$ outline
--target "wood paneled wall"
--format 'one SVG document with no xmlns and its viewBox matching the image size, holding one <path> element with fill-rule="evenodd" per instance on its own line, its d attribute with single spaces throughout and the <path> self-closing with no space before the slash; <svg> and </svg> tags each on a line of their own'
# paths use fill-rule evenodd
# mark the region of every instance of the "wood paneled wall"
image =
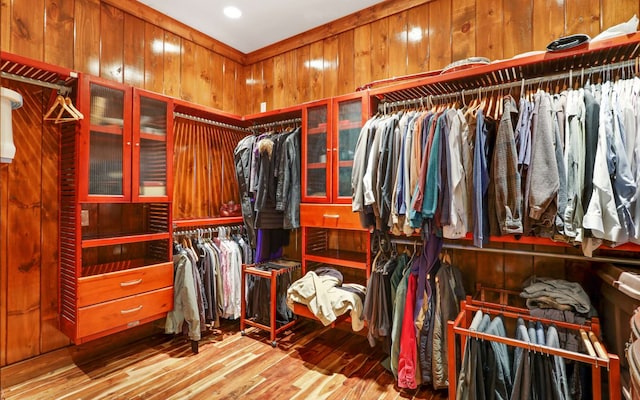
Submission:
<svg viewBox="0 0 640 400">
<path fill-rule="evenodd" d="M 237 114 L 244 114 L 244 78 L 243 57 L 241 53 L 220 45 L 214 49 L 215 41 L 203 39 L 175 21 L 156 13 L 137 2 L 126 0 L 2 0 L 0 4 L 0 49 L 34 59 L 149 90 Z"/>
<path fill-rule="evenodd" d="M 13 112 L 13 131 L 16 154 L 12 164 L 0 164 L 0 282 L 1 294 L 0 309 L 2 325 L 0 329 L 0 365 L 10 364 L 67 345 L 70 341 L 57 329 L 58 301 L 58 264 L 59 156 L 59 132 L 56 126 L 42 121 L 43 110 L 49 102 L 49 91 L 32 86 L 3 80 L 2 85 L 17 91 L 23 95 L 23 106 Z"/>
<path fill-rule="evenodd" d="M 0 0 L 0 49 L 24 56 L 99 76 L 241 115 L 259 112 L 260 102 L 266 102 L 269 110 L 350 92 L 361 85 L 375 80 L 441 68 L 452 61 L 471 56 L 484 56 L 494 60 L 533 50 L 543 49 L 550 40 L 563 35 L 580 32 L 594 36 L 602 30 L 640 13 L 638 0 L 439 0 L 427 1 L 407 0 L 389 1 L 371 11 L 358 14 L 349 28 L 337 30 L 331 23 L 311 35 L 302 35 L 271 48 L 244 55 L 196 32 L 131 0 Z M 57 305 L 57 201 L 57 149 L 59 139 L 54 127 L 40 123 L 44 99 L 39 89 L 2 82 L 26 95 L 25 107 L 15 113 L 15 134 L 18 151 L 13 165 L 0 164 L 0 365 L 9 364 L 68 345 L 68 340 L 56 329 Z M 533 273 L 567 277 L 587 271 L 549 258 L 468 252 L 455 252 L 453 260 L 462 266 L 468 286 L 478 282 L 497 287 L 517 288 L 523 279 Z M 384 14 L 375 14 L 381 8 L 386 10 Z"/>
<path fill-rule="evenodd" d="M 267 102 L 267 109 L 276 109 L 312 100 L 353 92 L 356 88 L 372 81 L 442 68 L 451 62 L 473 56 L 482 56 L 494 60 L 508 58 L 521 53 L 536 50 L 544 50 L 547 44 L 556 38 L 575 33 L 585 33 L 593 37 L 606 28 L 629 19 L 635 14 L 640 15 L 640 3 L 636 0 L 508 0 L 499 1 L 478 0 L 433 0 L 398 13 L 334 34 L 323 39 L 305 43 L 300 36 L 278 44 L 283 53 L 273 56 L 270 48 L 248 54 L 247 81 L 248 113 L 258 113 L 261 102 Z"/>
</svg>

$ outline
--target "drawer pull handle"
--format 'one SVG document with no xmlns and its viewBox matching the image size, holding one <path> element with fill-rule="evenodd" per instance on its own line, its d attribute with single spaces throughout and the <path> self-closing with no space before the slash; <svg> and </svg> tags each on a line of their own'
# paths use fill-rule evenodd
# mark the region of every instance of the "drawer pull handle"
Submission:
<svg viewBox="0 0 640 400">
<path fill-rule="evenodd" d="M 121 282 L 120 285 L 122 287 L 134 286 L 135 285 L 140 284 L 143 280 L 141 277 L 140 279 L 128 281 L 126 282 Z"/>
<path fill-rule="evenodd" d="M 323 217 L 326 218 L 332 218 L 336 219 L 340 218 L 340 215 L 338 214 L 323 214 Z"/>
<path fill-rule="evenodd" d="M 139 311 L 143 308 L 143 305 L 139 305 L 138 307 L 135 307 L 131 309 L 125 310 L 121 310 L 120 313 L 124 315 L 124 314 L 128 314 Z"/>
</svg>

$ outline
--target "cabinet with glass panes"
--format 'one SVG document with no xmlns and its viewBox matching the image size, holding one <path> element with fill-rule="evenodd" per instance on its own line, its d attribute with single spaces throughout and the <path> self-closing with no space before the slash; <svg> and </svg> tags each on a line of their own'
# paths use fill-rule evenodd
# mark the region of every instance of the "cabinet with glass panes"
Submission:
<svg viewBox="0 0 640 400">
<path fill-rule="evenodd" d="M 163 96 L 102 79 L 83 75 L 80 79 L 78 103 L 86 118 L 75 125 L 64 126 L 62 130 L 61 175 L 61 261 L 60 265 L 61 283 L 60 303 L 61 329 L 77 344 L 164 317 L 173 306 L 173 268 L 171 250 L 171 215 L 172 101 Z"/>
</svg>

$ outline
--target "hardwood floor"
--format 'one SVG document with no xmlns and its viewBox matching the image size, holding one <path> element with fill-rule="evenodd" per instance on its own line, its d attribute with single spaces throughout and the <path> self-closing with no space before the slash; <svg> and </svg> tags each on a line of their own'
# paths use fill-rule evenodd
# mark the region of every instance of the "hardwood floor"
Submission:
<svg viewBox="0 0 640 400">
<path fill-rule="evenodd" d="M 355 334 L 346 328 L 325 328 L 315 322 L 305 320 L 278 337 L 278 345 L 274 349 L 269 343 L 267 332 L 252 328 L 247 328 L 247 336 L 240 336 L 237 322 L 223 326 L 220 334 L 209 334 L 200 341 L 198 354 L 192 354 L 190 343 L 182 337 L 174 338 L 163 335 L 155 335 L 120 349 L 104 353 L 101 357 L 79 362 L 57 363 L 55 369 L 14 385 L 2 388 L 2 399 L 250 399 L 447 399 L 447 391 L 435 391 L 425 388 L 410 391 L 398 389 L 394 384 L 393 376 L 379 364 L 385 356 L 378 347 L 372 349 L 363 335 Z M 25 363 L 56 362 L 49 357 L 46 361 L 30 360 Z"/>
</svg>

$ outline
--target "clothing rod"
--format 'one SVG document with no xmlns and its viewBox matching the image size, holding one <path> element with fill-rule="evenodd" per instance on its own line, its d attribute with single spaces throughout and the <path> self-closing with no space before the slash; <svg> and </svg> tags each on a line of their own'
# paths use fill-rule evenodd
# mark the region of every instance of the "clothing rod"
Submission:
<svg viewBox="0 0 640 400">
<path fill-rule="evenodd" d="M 239 131 L 249 133 L 249 130 L 245 128 L 208 119 L 194 116 L 178 112 L 174 112 L 173 114 L 175 118 L 176 117 L 194 121 L 203 123 L 215 126 Z"/>
<path fill-rule="evenodd" d="M 299 118 L 293 118 L 291 119 L 271 122 L 260 124 L 253 125 L 252 124 L 251 129 L 259 129 L 273 127 L 290 124 L 295 123 L 293 124 L 301 123 L 303 119 Z"/>
<path fill-rule="evenodd" d="M 0 75 L 2 78 L 11 80 L 43 87 L 57 90 L 61 95 L 66 96 L 71 92 L 71 88 L 67 86 L 63 85 L 46 82 L 35 79 L 13 74 L 7 72 L 1 71 Z"/>
<path fill-rule="evenodd" d="M 530 251 L 506 249 L 484 248 L 480 248 L 473 246 L 468 246 L 452 244 L 444 244 L 443 247 L 448 249 L 465 250 L 469 250 L 483 252 L 496 253 L 514 255 L 534 256 L 564 259 L 581 261 L 600 262 L 605 262 L 619 264 L 635 265 L 640 266 L 640 259 L 631 259 L 615 257 L 597 256 L 590 257 L 578 255 Z"/>
<path fill-rule="evenodd" d="M 632 259 L 616 257 L 596 256 L 590 257 L 578 255 L 544 252 L 540 252 L 521 250 L 507 249 L 485 248 L 481 248 L 473 246 L 462 245 L 456 244 L 444 243 L 443 248 L 455 250 L 465 250 L 481 252 L 515 255 L 545 257 L 571 260 L 597 262 L 605 262 L 617 264 L 623 264 L 640 266 L 640 259 Z M 421 240 L 397 239 L 393 238 L 390 239 L 391 243 L 408 245 L 412 246 L 421 242 Z"/>
<path fill-rule="evenodd" d="M 509 89 L 525 86 L 540 85 L 544 83 L 557 81 L 572 78 L 572 84 L 574 80 L 588 81 L 591 75 L 601 73 L 609 73 L 626 68 L 636 67 L 637 60 L 635 58 L 628 60 L 576 70 L 571 70 L 553 75 L 549 75 L 493 85 L 480 87 L 467 90 L 470 95 L 490 92 L 498 90 Z M 442 100 L 454 97 L 465 95 L 465 88 L 463 90 L 436 95 L 425 96 L 397 101 L 388 102 L 383 100 L 379 105 L 386 105 L 389 107 L 395 107 L 410 104 L 424 103 Z"/>
</svg>

